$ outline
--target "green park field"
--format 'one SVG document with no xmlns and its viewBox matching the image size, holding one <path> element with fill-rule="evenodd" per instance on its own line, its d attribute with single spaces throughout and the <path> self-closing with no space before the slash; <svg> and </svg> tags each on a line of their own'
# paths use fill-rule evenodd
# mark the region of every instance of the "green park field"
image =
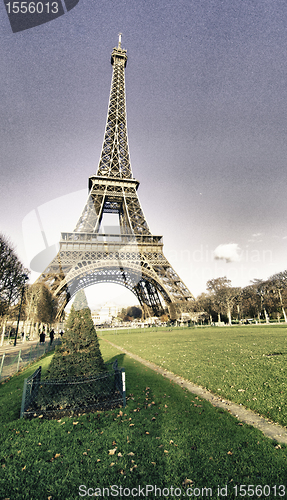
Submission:
<svg viewBox="0 0 287 500">
<path fill-rule="evenodd" d="M 105 332 L 102 337 L 176 374 L 234 402 L 239 403 L 287 427 L 287 325 L 272 324 L 274 325 L 261 325 L 245 326 L 166 329 L 148 328 L 143 331 L 139 330 L 128 331 L 112 334 Z"/>
<path fill-rule="evenodd" d="M 173 383 L 101 340 L 101 350 L 106 362 L 117 357 L 120 365 L 126 368 L 127 396 L 127 407 L 56 420 L 35 419 L 30 421 L 19 419 L 23 382 L 41 363 L 44 374 L 48 368 L 52 353 L 0 386 L 1 453 L 0 482 L 0 498 L 14 500 L 71 500 L 98 496 L 114 498 L 203 498 L 287 498 L 287 447 L 265 437 L 260 431 L 240 422 L 233 416 Z M 117 335 L 104 332 L 100 335 L 129 350 L 205 387 L 263 413 L 282 423 L 286 422 L 284 365 L 287 327 L 263 327 L 195 328 L 167 331 L 150 329 L 131 333 L 123 332 Z M 140 486 L 144 494 L 138 495 Z"/>
</svg>

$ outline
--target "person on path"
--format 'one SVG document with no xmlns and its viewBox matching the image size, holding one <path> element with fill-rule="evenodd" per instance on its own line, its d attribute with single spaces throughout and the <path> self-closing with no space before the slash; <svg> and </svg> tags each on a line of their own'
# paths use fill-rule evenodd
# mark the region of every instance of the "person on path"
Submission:
<svg viewBox="0 0 287 500">
<path fill-rule="evenodd" d="M 52 345 L 54 337 L 54 332 L 53 328 L 50 332 L 50 347 Z"/>
</svg>

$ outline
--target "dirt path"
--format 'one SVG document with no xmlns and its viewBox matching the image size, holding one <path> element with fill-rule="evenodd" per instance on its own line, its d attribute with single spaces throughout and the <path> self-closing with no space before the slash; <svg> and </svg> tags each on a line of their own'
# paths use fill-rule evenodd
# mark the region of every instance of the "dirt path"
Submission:
<svg viewBox="0 0 287 500">
<path fill-rule="evenodd" d="M 287 428 L 281 426 L 242 406 L 220 397 L 203 388 L 188 381 L 160 367 L 155 364 L 144 359 L 101 337 L 99 338 L 107 342 L 112 346 L 120 350 L 132 358 L 138 361 L 144 365 L 161 374 L 182 387 L 184 387 L 194 394 L 196 394 L 210 402 L 213 406 L 222 408 L 236 417 L 241 421 L 245 423 L 253 426 L 261 431 L 266 436 L 280 443 L 287 444 Z"/>
</svg>

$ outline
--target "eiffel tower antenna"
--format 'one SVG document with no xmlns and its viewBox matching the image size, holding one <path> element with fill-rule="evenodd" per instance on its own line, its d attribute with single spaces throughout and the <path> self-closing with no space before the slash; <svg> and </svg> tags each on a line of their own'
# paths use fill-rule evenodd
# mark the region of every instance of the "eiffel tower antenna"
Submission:
<svg viewBox="0 0 287 500">
<path fill-rule="evenodd" d="M 119 33 L 118 46 L 113 49 L 111 56 L 113 71 L 105 134 L 97 173 L 89 178 L 89 193 L 87 202 L 74 230 L 72 233 L 61 233 L 60 249 L 58 254 L 37 281 L 46 283 L 59 301 L 59 317 L 70 299 L 81 289 L 94 284 L 107 282 L 121 284 L 134 293 L 142 306 L 145 315 L 152 315 L 160 316 L 167 308 L 172 319 L 176 319 L 179 313 L 191 309 L 194 298 L 163 254 L 162 236 L 152 235 L 141 206 L 137 192 L 140 183 L 133 178 L 130 160 L 127 131 L 125 87 L 125 69 L 127 62 L 126 50 L 121 47 L 121 33 Z M 103 214 L 116 214 L 119 221 L 119 228 L 103 227 Z"/>
</svg>

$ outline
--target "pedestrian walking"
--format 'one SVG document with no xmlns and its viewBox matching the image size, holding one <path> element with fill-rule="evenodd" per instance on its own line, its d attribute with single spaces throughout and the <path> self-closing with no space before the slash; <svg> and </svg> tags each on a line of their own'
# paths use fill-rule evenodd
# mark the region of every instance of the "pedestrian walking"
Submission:
<svg viewBox="0 0 287 500">
<path fill-rule="evenodd" d="M 50 332 L 50 347 L 52 345 L 54 337 L 54 332 L 53 328 Z"/>
</svg>

